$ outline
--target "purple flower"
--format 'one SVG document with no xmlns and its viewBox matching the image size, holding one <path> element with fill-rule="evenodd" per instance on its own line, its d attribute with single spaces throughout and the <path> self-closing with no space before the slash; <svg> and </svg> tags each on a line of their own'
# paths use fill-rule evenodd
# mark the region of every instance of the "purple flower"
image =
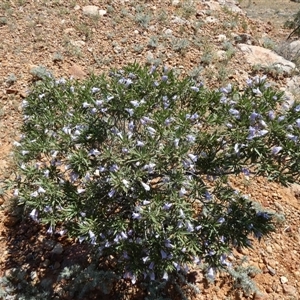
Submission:
<svg viewBox="0 0 300 300">
<path fill-rule="evenodd" d="M 229 113 L 235 117 L 235 118 L 239 119 L 240 117 L 240 112 L 238 110 L 231 108 L 230 110 L 229 108 Z"/>
<path fill-rule="evenodd" d="M 141 182 L 141 183 L 143 187 L 146 191 L 150 191 L 150 186 L 147 184 L 143 182 Z"/>
<path fill-rule="evenodd" d="M 268 116 L 270 120 L 274 120 L 275 118 L 275 112 L 272 110 L 268 112 Z"/>
<path fill-rule="evenodd" d="M 190 221 L 186 221 L 186 227 L 188 232 L 193 232 L 194 230 L 194 228 Z"/>
<path fill-rule="evenodd" d="M 168 78 L 168 76 L 167 75 L 163 75 L 161 79 L 163 82 L 167 82 Z"/>
<path fill-rule="evenodd" d="M 165 210 L 169 210 L 172 206 L 174 204 L 170 203 L 168 203 L 168 202 L 164 204 L 163 209 Z"/>
<path fill-rule="evenodd" d="M 164 250 L 160 250 L 161 255 L 162 259 L 166 259 L 168 255 L 167 254 Z"/>
<path fill-rule="evenodd" d="M 194 143 L 196 139 L 195 136 L 190 134 L 189 136 L 188 134 L 186 138 L 188 142 L 193 143 Z"/>
<path fill-rule="evenodd" d="M 297 119 L 296 121 L 296 125 L 299 129 L 300 127 L 300 119 Z"/>
<path fill-rule="evenodd" d="M 140 220 L 141 218 L 141 214 L 136 212 L 133 212 L 132 215 L 132 219 Z"/>
<path fill-rule="evenodd" d="M 272 155 L 277 155 L 283 148 L 280 146 L 274 146 L 271 151 Z"/>
<path fill-rule="evenodd" d="M 37 222 L 38 222 L 38 213 L 37 209 L 33 209 L 30 214 L 30 216 L 32 219 L 33 220 Z"/>
<path fill-rule="evenodd" d="M 96 93 L 100 91 L 100 88 L 95 87 L 94 86 L 91 90 L 92 93 Z"/>
<path fill-rule="evenodd" d="M 144 142 L 140 141 L 137 141 L 137 142 L 136 146 L 141 147 L 145 146 Z"/>
<path fill-rule="evenodd" d="M 298 137 L 294 135 L 290 134 L 285 135 L 287 136 L 287 138 L 295 142 L 299 141 L 298 140 Z"/>
<path fill-rule="evenodd" d="M 300 104 L 298 105 L 294 108 L 295 113 L 296 112 L 300 112 Z"/>
</svg>

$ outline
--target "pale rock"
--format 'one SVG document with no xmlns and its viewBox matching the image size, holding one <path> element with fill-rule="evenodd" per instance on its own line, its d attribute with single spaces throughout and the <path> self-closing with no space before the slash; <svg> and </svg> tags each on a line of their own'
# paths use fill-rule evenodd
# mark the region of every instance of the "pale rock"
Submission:
<svg viewBox="0 0 300 300">
<path fill-rule="evenodd" d="M 74 10 L 76 11 L 80 10 L 80 6 L 79 5 L 75 5 Z"/>
<path fill-rule="evenodd" d="M 217 40 L 220 42 L 223 42 L 227 40 L 227 39 L 226 35 L 222 34 L 221 34 L 217 36 Z"/>
<path fill-rule="evenodd" d="M 272 247 L 269 245 L 266 247 L 266 251 L 271 254 L 273 251 Z"/>
<path fill-rule="evenodd" d="M 180 4 L 180 0 L 172 0 L 171 2 L 172 6 L 178 6 Z"/>
<path fill-rule="evenodd" d="M 103 16 L 107 14 L 107 11 L 102 9 L 99 9 L 98 14 L 101 16 Z"/>
<path fill-rule="evenodd" d="M 213 1 L 207 1 L 209 2 L 205 2 L 204 4 L 209 10 L 214 11 L 220 11 L 221 9 L 221 7 L 220 3 Z"/>
<path fill-rule="evenodd" d="M 283 284 L 283 289 L 284 293 L 292 297 L 296 300 L 299 299 L 299 295 L 296 288 L 290 285 Z"/>
<path fill-rule="evenodd" d="M 281 276 L 280 278 L 280 282 L 283 284 L 287 283 L 288 281 L 288 280 L 285 276 Z"/>
<path fill-rule="evenodd" d="M 218 23 L 218 19 L 212 16 L 208 16 L 207 18 L 206 16 L 205 22 L 207 23 L 214 24 Z"/>
<path fill-rule="evenodd" d="M 295 57 L 300 55 L 300 40 L 296 40 L 294 41 L 289 44 L 290 54 L 291 56 L 292 54 L 292 58 L 296 58 Z"/>
<path fill-rule="evenodd" d="M 261 292 L 255 292 L 252 299 L 255 300 L 267 300 L 268 296 L 265 294 L 259 293 Z"/>
<path fill-rule="evenodd" d="M 176 24 L 185 25 L 183 24 L 189 23 L 188 21 L 177 16 L 173 16 L 172 20 L 169 22 Z"/>
<path fill-rule="evenodd" d="M 78 79 L 83 79 L 86 75 L 86 74 L 81 67 L 75 64 L 71 66 L 69 70 L 69 73 L 73 78 Z"/>
<path fill-rule="evenodd" d="M 167 29 L 163 32 L 167 35 L 172 35 L 173 31 L 171 29 Z"/>
<path fill-rule="evenodd" d="M 244 54 L 246 60 L 249 64 L 253 66 L 256 65 L 260 65 L 264 67 L 276 67 L 287 73 L 291 73 L 295 68 L 295 64 L 285 59 L 281 56 L 270 50 L 262 47 L 249 45 L 245 44 L 238 44 L 237 46 Z"/>
<path fill-rule="evenodd" d="M 82 7 L 82 10 L 84 15 L 93 16 L 98 16 L 99 14 L 99 7 L 94 5 L 90 5 Z"/>
<path fill-rule="evenodd" d="M 218 59 L 218 61 L 222 61 L 226 60 L 227 56 L 226 58 L 226 51 L 222 50 L 218 50 L 216 53 L 216 55 Z"/>
<path fill-rule="evenodd" d="M 81 40 L 73 41 L 71 39 L 70 43 L 74 46 L 77 47 L 81 47 L 85 46 L 86 43 L 85 42 Z"/>
</svg>

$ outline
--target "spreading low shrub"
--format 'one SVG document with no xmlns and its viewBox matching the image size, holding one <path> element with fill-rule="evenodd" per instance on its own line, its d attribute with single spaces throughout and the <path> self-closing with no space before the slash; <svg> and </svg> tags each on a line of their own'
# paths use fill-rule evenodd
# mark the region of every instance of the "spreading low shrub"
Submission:
<svg viewBox="0 0 300 300">
<path fill-rule="evenodd" d="M 134 64 L 117 71 L 113 71 L 107 76 L 94 76 L 83 82 L 50 79 L 35 85 L 29 96 L 23 101 L 24 121 L 21 140 L 15 143 L 18 166 L 14 195 L 18 202 L 34 220 L 49 225 L 48 233 L 60 232 L 78 238 L 79 242 L 90 243 L 100 257 L 110 261 L 110 268 L 117 274 L 132 281 L 163 282 L 179 274 L 184 274 L 192 264 L 201 264 L 207 271 L 208 278 L 213 278 L 216 270 L 231 267 L 225 256 L 235 247 L 250 247 L 252 235 L 259 239 L 274 229 L 274 221 L 271 214 L 260 208 L 230 185 L 227 176 L 241 173 L 263 175 L 286 184 L 299 178 L 299 158 L 300 105 L 291 103 L 280 93 L 269 87 L 264 78 L 257 77 L 247 81 L 244 90 L 240 91 L 230 85 L 219 90 L 211 91 L 189 78 L 179 79 L 168 69 L 145 68 Z"/>
</svg>

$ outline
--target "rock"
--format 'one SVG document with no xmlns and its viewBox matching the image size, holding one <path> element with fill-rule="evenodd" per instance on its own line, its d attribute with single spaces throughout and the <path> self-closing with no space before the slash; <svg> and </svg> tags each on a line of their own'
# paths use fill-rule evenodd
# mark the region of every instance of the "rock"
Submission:
<svg viewBox="0 0 300 300">
<path fill-rule="evenodd" d="M 263 67 L 271 67 L 278 68 L 283 71 L 289 74 L 290 73 L 296 68 L 295 64 L 285 59 L 281 56 L 270 50 L 262 47 L 249 45 L 245 44 L 237 44 L 237 47 L 244 53 L 246 61 L 252 66 L 259 65 Z"/>
<path fill-rule="evenodd" d="M 290 54 L 292 59 L 293 59 L 300 55 L 300 40 L 298 40 L 291 42 L 289 45 L 289 52 L 290 50 L 289 56 Z"/>
<path fill-rule="evenodd" d="M 54 268 L 55 270 L 59 268 L 60 267 L 60 263 L 56 261 L 53 266 L 53 270 Z"/>
<path fill-rule="evenodd" d="M 58 243 L 54 246 L 54 247 L 51 252 L 53 254 L 58 254 L 58 255 L 63 253 L 64 250 L 62 244 Z"/>
<path fill-rule="evenodd" d="M 86 74 L 81 67 L 75 64 L 71 66 L 69 70 L 69 73 L 73 78 L 77 79 L 81 79 L 85 78 Z"/>
<path fill-rule="evenodd" d="M 49 251 L 53 249 L 55 245 L 55 241 L 51 240 L 44 239 L 43 242 L 43 249 Z"/>
<path fill-rule="evenodd" d="M 82 7 L 82 10 L 84 15 L 93 16 L 98 16 L 99 14 L 99 7 L 94 5 L 90 5 Z"/>
<path fill-rule="evenodd" d="M 50 265 L 50 260 L 49 259 L 45 259 L 41 264 L 41 267 L 46 268 Z"/>
<path fill-rule="evenodd" d="M 212 16 L 209 16 L 205 18 L 205 23 L 207 23 L 214 24 L 219 23 L 218 19 Z"/>
<path fill-rule="evenodd" d="M 103 16 L 107 14 L 107 11 L 105 10 L 99 9 L 99 11 L 98 12 L 100 16 Z"/>
<path fill-rule="evenodd" d="M 257 292 L 255 292 L 252 299 L 255 300 L 266 300 L 267 299 L 267 295 Z"/>
<path fill-rule="evenodd" d="M 283 284 L 287 283 L 288 281 L 288 280 L 285 276 L 281 276 L 280 278 L 280 282 Z"/>
<path fill-rule="evenodd" d="M 14 227 L 17 223 L 19 219 L 17 217 L 9 216 L 8 216 L 4 222 L 4 224 L 5 226 L 11 228 L 9 227 Z"/>
<path fill-rule="evenodd" d="M 271 267 L 272 266 L 267 265 L 267 269 L 268 269 L 270 275 L 275 276 L 276 274 L 276 270 Z"/>
<path fill-rule="evenodd" d="M 285 285 L 284 283 L 283 288 L 283 292 L 288 295 L 292 297 L 294 298 L 292 299 L 299 299 L 299 295 L 296 288 L 290 285 Z"/>
<path fill-rule="evenodd" d="M 84 41 L 80 40 L 74 41 L 70 40 L 70 44 L 71 44 L 76 47 L 80 47 L 78 48 L 85 46 L 86 43 Z"/>
<path fill-rule="evenodd" d="M 178 6 L 180 4 L 180 0 L 172 0 L 171 2 L 172 6 Z"/>
<path fill-rule="evenodd" d="M 163 32 L 167 35 L 172 35 L 173 31 L 171 29 L 167 29 Z"/>
</svg>

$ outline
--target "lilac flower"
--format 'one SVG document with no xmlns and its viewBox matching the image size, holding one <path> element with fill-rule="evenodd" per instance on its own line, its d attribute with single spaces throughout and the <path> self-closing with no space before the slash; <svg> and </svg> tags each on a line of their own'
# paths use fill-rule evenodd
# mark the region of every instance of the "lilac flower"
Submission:
<svg viewBox="0 0 300 300">
<path fill-rule="evenodd" d="M 130 182 L 128 180 L 124 179 L 123 178 L 122 182 L 126 188 L 130 188 L 129 187 Z"/>
<path fill-rule="evenodd" d="M 162 279 L 167 281 L 169 277 L 168 278 L 168 273 L 165 271 L 163 275 Z"/>
<path fill-rule="evenodd" d="M 117 172 L 119 169 L 118 165 L 117 164 L 113 164 L 109 169 L 109 171 L 113 172 Z"/>
<path fill-rule="evenodd" d="M 140 220 L 141 218 L 141 214 L 137 212 L 133 212 L 132 215 L 132 219 L 136 220 Z"/>
<path fill-rule="evenodd" d="M 238 110 L 231 108 L 230 110 L 229 108 L 229 113 L 235 117 L 237 119 L 241 118 L 240 117 L 240 112 Z"/>
<path fill-rule="evenodd" d="M 300 119 L 297 119 L 296 121 L 296 125 L 299 129 L 300 127 Z"/>
<path fill-rule="evenodd" d="M 151 201 L 145 200 L 141 203 L 144 205 L 147 205 L 151 203 Z"/>
<path fill-rule="evenodd" d="M 179 138 L 177 138 L 174 140 L 174 144 L 175 148 L 178 148 L 179 142 Z"/>
<path fill-rule="evenodd" d="M 193 232 L 194 230 L 194 228 L 190 221 L 186 221 L 186 227 L 188 232 Z"/>
<path fill-rule="evenodd" d="M 213 268 L 209 268 L 207 274 L 208 279 L 213 280 L 215 279 L 214 269 Z"/>
<path fill-rule="evenodd" d="M 77 193 L 80 194 L 85 192 L 85 189 L 81 188 L 77 188 Z"/>
<path fill-rule="evenodd" d="M 151 262 L 148 268 L 151 270 L 155 269 L 154 268 L 154 264 L 155 266 L 154 262 Z"/>
<path fill-rule="evenodd" d="M 174 119 L 175 118 L 170 117 L 172 118 L 167 118 L 164 123 L 166 126 L 170 125 L 172 121 L 173 123 Z"/>
<path fill-rule="evenodd" d="M 187 193 L 186 189 L 183 187 L 182 187 L 179 192 L 179 196 L 182 197 Z"/>
<path fill-rule="evenodd" d="M 295 113 L 296 112 L 300 112 L 300 104 L 298 105 L 294 108 Z"/>
<path fill-rule="evenodd" d="M 38 222 L 38 213 L 37 209 L 33 209 L 30 214 L 30 216 L 32 219 L 33 220 L 36 222 Z"/>
<path fill-rule="evenodd" d="M 179 217 L 181 218 L 185 218 L 185 215 L 182 209 L 179 209 Z"/>
<path fill-rule="evenodd" d="M 212 195 L 207 191 L 206 191 L 204 196 L 206 200 L 211 200 L 212 199 Z"/>
<path fill-rule="evenodd" d="M 298 140 L 298 137 L 292 134 L 287 134 L 287 136 L 286 134 L 287 138 L 295 142 L 299 141 Z"/>
<path fill-rule="evenodd" d="M 168 76 L 167 75 L 163 75 L 161 79 L 163 82 L 167 82 L 168 78 Z"/>
<path fill-rule="evenodd" d="M 227 87 L 223 88 L 220 89 L 220 92 L 227 94 L 231 92 L 232 90 L 232 85 L 230 84 L 228 84 Z"/>
<path fill-rule="evenodd" d="M 21 153 L 23 156 L 29 153 L 29 151 L 27 150 L 22 150 Z"/>
<path fill-rule="evenodd" d="M 52 225 L 50 225 L 47 231 L 47 234 L 51 234 L 52 236 L 53 232 L 53 228 Z"/>
<path fill-rule="evenodd" d="M 143 182 L 141 182 L 141 183 L 143 187 L 146 191 L 150 191 L 150 186 L 147 184 Z"/>
<path fill-rule="evenodd" d="M 41 187 L 39 187 L 37 192 L 40 193 L 46 193 L 46 190 L 40 186 Z"/>
<path fill-rule="evenodd" d="M 95 104 L 100 107 L 104 104 L 104 100 L 97 100 L 96 99 Z"/>
<path fill-rule="evenodd" d="M 157 67 L 155 66 L 151 66 L 151 68 L 149 72 L 149 74 L 153 74 L 156 70 Z"/>
<path fill-rule="evenodd" d="M 189 154 L 188 153 L 189 158 L 194 162 L 196 162 L 198 158 L 197 155 Z"/>
<path fill-rule="evenodd" d="M 99 92 L 100 90 L 100 88 L 94 87 L 91 89 L 91 91 L 93 94 Z"/>
<path fill-rule="evenodd" d="M 125 111 L 127 111 L 131 117 L 134 113 L 134 110 L 133 109 L 125 108 Z"/>
<path fill-rule="evenodd" d="M 192 90 L 196 92 L 199 92 L 199 88 L 195 86 L 192 86 L 191 89 Z"/>
<path fill-rule="evenodd" d="M 161 255 L 162 259 L 166 259 L 168 255 L 167 254 L 164 250 L 160 250 Z"/>
<path fill-rule="evenodd" d="M 193 143 L 194 143 L 196 139 L 194 135 L 189 134 L 189 136 L 188 134 L 186 138 L 188 142 Z"/>
<path fill-rule="evenodd" d="M 92 149 L 89 151 L 89 155 L 97 156 L 101 154 L 102 153 L 98 150 L 96 149 Z"/>
<path fill-rule="evenodd" d="M 111 199 L 115 194 L 116 193 L 115 189 L 112 189 L 108 194 L 108 195 Z"/>
<path fill-rule="evenodd" d="M 253 89 L 252 88 L 253 93 L 257 95 L 258 96 L 262 96 L 262 93 L 258 87 Z"/>
<path fill-rule="evenodd" d="M 151 136 L 155 135 L 156 131 L 155 129 L 149 126 L 148 125 L 147 129 Z"/>
<path fill-rule="evenodd" d="M 94 233 L 90 230 L 89 231 L 89 236 L 91 240 L 91 244 L 94 244 L 92 245 L 96 244 L 96 237 Z"/>
<path fill-rule="evenodd" d="M 130 103 L 135 107 L 139 107 L 140 104 L 139 101 L 135 100 L 130 101 Z"/>
<path fill-rule="evenodd" d="M 34 191 L 36 192 L 32 192 L 30 195 L 30 197 L 34 197 L 34 198 L 38 197 L 39 193 L 38 195 L 38 191 Z"/>
<path fill-rule="evenodd" d="M 280 122 L 284 120 L 285 118 L 285 116 L 279 116 L 278 118 L 278 122 Z"/>
<path fill-rule="evenodd" d="M 268 112 L 268 116 L 270 120 L 274 120 L 275 118 L 275 112 L 272 110 Z"/>
<path fill-rule="evenodd" d="M 149 124 L 153 123 L 154 121 L 154 120 L 146 116 L 143 116 L 141 119 L 141 123 L 142 125 Z"/>
<path fill-rule="evenodd" d="M 173 243 L 172 245 L 170 239 L 166 239 L 165 242 L 165 247 L 168 248 L 174 248 L 174 247 Z"/>
<path fill-rule="evenodd" d="M 66 79 L 62 78 L 59 79 L 55 81 L 56 85 L 62 85 L 66 84 Z"/>
<path fill-rule="evenodd" d="M 249 119 L 250 119 L 251 124 L 255 123 L 256 119 L 261 117 L 261 115 L 255 112 L 252 112 L 250 115 Z"/>
<path fill-rule="evenodd" d="M 87 108 L 90 107 L 90 104 L 86 102 L 85 101 L 82 105 L 83 108 Z"/>
<path fill-rule="evenodd" d="M 260 130 L 258 131 L 257 132 L 257 136 L 260 137 L 266 135 L 268 132 L 268 130 Z"/>
<path fill-rule="evenodd" d="M 163 209 L 165 210 L 169 210 L 172 206 L 174 204 L 170 203 L 168 203 L 168 202 L 164 204 Z"/>
<path fill-rule="evenodd" d="M 277 155 L 283 148 L 280 146 L 276 146 L 278 147 L 274 146 L 271 151 L 272 155 Z"/>
</svg>

